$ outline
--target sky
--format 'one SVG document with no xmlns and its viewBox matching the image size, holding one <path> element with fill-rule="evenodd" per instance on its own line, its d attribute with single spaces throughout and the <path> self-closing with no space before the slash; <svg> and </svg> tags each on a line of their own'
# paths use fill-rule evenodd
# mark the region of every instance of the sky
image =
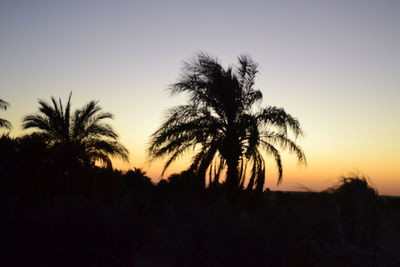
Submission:
<svg viewBox="0 0 400 267">
<path fill-rule="evenodd" d="M 217 56 L 225 67 L 236 63 L 238 55 L 245 54 L 251 55 L 261 68 L 254 87 L 261 90 L 264 97 L 261 106 L 271 105 L 281 107 L 299 119 L 306 136 L 297 142 L 306 152 L 308 166 L 298 166 L 294 156 L 282 151 L 284 172 L 283 183 L 276 187 L 277 172 L 272 159 L 267 162 L 267 186 L 275 190 L 322 190 L 337 183 L 339 177 L 355 172 L 368 176 L 372 185 L 377 188 L 380 194 L 400 195 L 400 0 L 336 0 L 224 1 L 176 1 L 107 1 L 95 0 L 44 1 L 0 0 L 0 98 L 10 103 L 10 108 L 0 112 L 0 117 L 8 120 L 14 125 L 10 135 L 18 136 L 24 133 L 21 128 L 22 117 L 37 112 L 39 99 L 50 100 L 50 96 L 61 97 L 65 102 L 72 91 L 72 107 L 77 108 L 92 100 L 98 100 L 102 108 L 113 113 L 115 118 L 111 123 L 120 136 L 120 141 L 130 150 L 130 163 L 114 162 L 116 168 L 127 169 L 140 166 L 155 181 L 160 180 L 162 161 L 149 162 L 146 151 L 150 135 L 161 125 L 167 109 L 187 102 L 185 95 L 171 97 L 167 88 L 179 78 L 182 62 L 189 59 L 202 50 Z M 190 162 L 189 157 L 180 159 L 165 175 L 184 170 Z"/>
</svg>

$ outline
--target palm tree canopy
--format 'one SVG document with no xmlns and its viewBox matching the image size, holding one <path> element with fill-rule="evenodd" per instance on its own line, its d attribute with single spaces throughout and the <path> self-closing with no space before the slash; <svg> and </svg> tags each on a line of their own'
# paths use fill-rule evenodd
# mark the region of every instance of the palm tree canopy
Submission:
<svg viewBox="0 0 400 267">
<path fill-rule="evenodd" d="M 0 128 L 5 128 L 11 130 L 12 127 L 10 122 L 7 120 L 0 118 Z M 9 107 L 9 103 L 1 99 L 0 100 L 0 110 L 5 110 Z"/>
<path fill-rule="evenodd" d="M 148 149 L 151 158 L 168 157 L 164 167 L 164 171 L 178 158 L 188 152 L 195 151 L 190 169 L 204 178 L 206 174 L 217 182 L 222 172 L 226 170 L 226 183 L 235 188 L 243 187 L 248 168 L 250 168 L 250 177 L 247 188 L 252 189 L 262 190 L 265 178 L 265 155 L 272 155 L 278 167 L 278 183 L 281 182 L 283 173 L 280 153 L 277 146 L 295 154 L 300 163 L 306 163 L 306 158 L 302 149 L 290 137 L 290 133 L 296 139 L 302 136 L 303 132 L 297 119 L 286 113 L 284 109 L 271 106 L 264 108 L 256 108 L 256 104 L 263 100 L 261 91 L 254 89 L 255 78 L 258 71 L 258 65 L 248 56 L 240 56 L 236 67 L 223 68 L 218 60 L 207 54 L 201 52 L 190 62 L 185 62 L 180 79 L 170 87 L 172 94 L 186 92 L 189 96 L 189 103 L 172 108 L 168 112 L 165 120 L 160 127 L 151 137 L 150 144 Z"/>
<path fill-rule="evenodd" d="M 97 101 L 91 101 L 81 108 L 76 110 L 72 115 L 71 111 L 71 93 L 64 108 L 61 99 L 57 100 L 52 96 L 50 104 L 43 100 L 39 100 L 39 112 L 36 114 L 25 116 L 23 120 L 23 129 L 34 129 L 36 134 L 40 135 L 50 149 L 62 151 L 70 158 L 75 158 L 82 164 L 94 165 L 97 161 L 108 167 L 112 167 L 111 157 L 117 157 L 128 161 L 128 152 L 126 148 L 118 142 L 118 136 L 110 125 L 103 122 L 106 119 L 112 119 L 113 115 L 107 112 L 103 112 Z"/>
</svg>

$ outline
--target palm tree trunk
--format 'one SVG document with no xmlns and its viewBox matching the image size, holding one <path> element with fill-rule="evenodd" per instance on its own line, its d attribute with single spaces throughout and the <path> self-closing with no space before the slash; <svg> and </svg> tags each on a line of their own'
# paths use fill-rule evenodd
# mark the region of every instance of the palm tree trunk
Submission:
<svg viewBox="0 0 400 267">
<path fill-rule="evenodd" d="M 234 156 L 229 157 L 231 158 L 227 160 L 227 171 L 226 184 L 229 196 L 230 195 L 234 196 L 237 190 L 238 190 L 239 184 L 239 176 L 238 167 L 239 157 L 238 157 L 234 155 Z"/>
<path fill-rule="evenodd" d="M 238 164 L 239 166 L 240 153 L 241 149 L 236 131 L 237 129 L 231 126 L 227 130 L 227 134 L 225 142 L 225 155 L 227 167 L 227 172 L 226 183 L 228 196 L 233 197 L 235 196 L 238 189 L 240 181 L 239 177 Z M 228 119 L 228 125 L 233 125 L 235 124 Z"/>
</svg>

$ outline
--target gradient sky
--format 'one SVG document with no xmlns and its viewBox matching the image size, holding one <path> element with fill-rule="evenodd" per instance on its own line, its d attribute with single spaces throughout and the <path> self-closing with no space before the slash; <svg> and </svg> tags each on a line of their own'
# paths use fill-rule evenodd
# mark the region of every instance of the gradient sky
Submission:
<svg viewBox="0 0 400 267">
<path fill-rule="evenodd" d="M 281 186 L 275 187 L 277 174 L 272 160 L 267 165 L 267 187 L 283 190 L 296 190 L 303 186 L 318 191 L 336 183 L 339 176 L 354 172 L 360 172 L 370 177 L 373 184 L 381 194 L 400 195 L 400 0 L 390 0 L 280 1 L 188 1 L 38 1 L 0 0 L 0 97 L 12 105 L 6 112 L 1 111 L 0 117 L 7 119 L 13 124 L 12 136 L 22 134 L 21 123 L 23 116 L 37 111 L 39 98 L 49 100 L 51 95 L 65 100 L 71 90 L 73 107 L 79 107 L 90 100 L 98 100 L 105 111 L 110 111 L 116 116 L 112 124 L 131 153 L 131 164 L 114 163 L 118 168 L 142 167 L 156 182 L 160 177 L 160 162 L 147 163 L 146 149 L 150 134 L 161 124 L 165 110 L 175 105 L 185 103 L 185 96 L 170 97 L 166 88 L 178 78 L 181 64 L 200 50 L 209 52 L 219 58 L 224 66 L 235 63 L 238 55 L 245 53 L 250 55 L 261 65 L 256 87 L 264 93 L 263 104 L 284 107 L 287 112 L 299 118 L 306 135 L 299 143 L 304 149 L 308 158 L 308 167 L 297 166 L 294 158 L 284 153 L 284 180 Z M 173 166 L 169 173 L 183 170 L 188 162 L 184 159 Z"/>
</svg>

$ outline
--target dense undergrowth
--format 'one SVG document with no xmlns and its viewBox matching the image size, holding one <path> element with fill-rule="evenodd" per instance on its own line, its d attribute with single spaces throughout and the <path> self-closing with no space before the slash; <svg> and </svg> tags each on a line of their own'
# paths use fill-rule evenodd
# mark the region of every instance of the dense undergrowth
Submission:
<svg viewBox="0 0 400 267">
<path fill-rule="evenodd" d="M 380 242 L 382 234 L 382 219 L 390 217 L 393 227 L 400 222 L 398 214 L 400 203 L 398 198 L 381 198 L 364 177 L 344 177 L 336 186 L 319 193 L 307 192 L 257 192 L 249 190 L 239 190 L 234 198 L 227 198 L 224 184 L 214 184 L 207 188 L 202 188 L 197 176 L 188 171 L 173 175 L 155 185 L 140 169 L 122 172 L 104 168 L 73 166 L 67 171 L 56 164 L 41 160 L 41 148 L 37 147 L 21 152 L 6 138 L 1 138 L 2 154 L 0 160 L 0 211 L 1 221 L 0 236 L 1 266 L 8 266 L 396 266 L 397 262 L 388 258 Z"/>
<path fill-rule="evenodd" d="M 271 192 L 257 193 L 249 191 L 239 192 L 234 203 L 225 197 L 223 184 L 202 190 L 197 186 L 196 177 L 186 172 L 154 185 L 145 175 L 138 170 L 125 173 L 97 168 L 70 173 L 52 174 L 24 167 L 13 172 L 2 172 L 2 196 L 0 212 L 2 218 L 1 241 L 2 260 L 8 265 L 53 266 L 142 266 L 146 265 L 171 266 L 378 266 L 382 256 L 377 242 L 383 202 L 364 179 L 355 177 L 344 178 L 338 186 L 321 193 L 300 193 Z"/>
</svg>

